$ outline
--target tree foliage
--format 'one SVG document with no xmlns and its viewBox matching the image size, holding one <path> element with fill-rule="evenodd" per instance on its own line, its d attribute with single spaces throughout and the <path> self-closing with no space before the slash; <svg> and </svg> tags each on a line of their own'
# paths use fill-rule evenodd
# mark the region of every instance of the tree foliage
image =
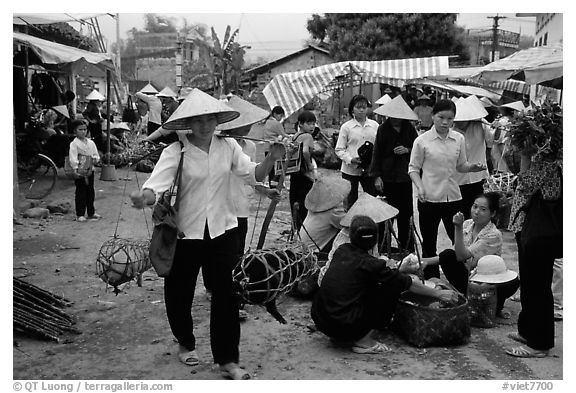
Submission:
<svg viewBox="0 0 576 393">
<path fill-rule="evenodd" d="M 238 90 L 241 75 L 244 64 L 244 56 L 246 46 L 242 46 L 235 40 L 240 30 L 238 29 L 231 33 L 231 27 L 228 25 L 222 43 L 212 26 L 211 30 L 212 36 L 211 56 L 209 56 L 208 66 L 214 77 L 215 87 L 220 89 L 221 93 L 226 94 L 233 90 Z"/>
<path fill-rule="evenodd" d="M 464 29 L 456 25 L 456 14 L 441 13 L 429 14 L 413 13 L 391 14 L 339 14 L 327 13 L 322 16 L 315 14 L 308 20 L 307 28 L 312 37 L 321 41 L 327 39 L 328 46 L 332 56 L 338 61 L 353 60 L 379 60 L 447 55 L 459 55 L 462 62 L 469 58 L 464 39 Z"/>
</svg>

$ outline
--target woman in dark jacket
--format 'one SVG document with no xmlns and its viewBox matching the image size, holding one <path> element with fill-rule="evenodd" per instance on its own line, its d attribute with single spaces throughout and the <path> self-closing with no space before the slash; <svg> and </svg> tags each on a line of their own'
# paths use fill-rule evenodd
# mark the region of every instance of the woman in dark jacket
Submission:
<svg viewBox="0 0 576 393">
<path fill-rule="evenodd" d="M 375 188 L 386 197 L 387 202 L 398 209 L 399 213 L 397 217 L 398 237 L 401 247 L 410 250 L 414 250 L 413 239 L 408 245 L 410 220 L 413 214 L 413 197 L 412 182 L 408 173 L 408 166 L 410 159 L 410 154 L 414 140 L 419 136 L 410 121 L 416 121 L 418 117 L 403 100 L 402 96 L 398 96 L 391 101 L 381 107 L 376 109 L 375 113 L 388 117 L 386 121 L 379 127 L 376 136 L 370 173 L 375 179 Z"/>
</svg>

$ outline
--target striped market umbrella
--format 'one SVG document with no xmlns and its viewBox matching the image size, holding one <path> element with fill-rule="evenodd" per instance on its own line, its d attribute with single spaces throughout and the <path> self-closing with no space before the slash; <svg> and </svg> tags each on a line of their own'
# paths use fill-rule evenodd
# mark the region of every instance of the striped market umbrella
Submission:
<svg viewBox="0 0 576 393">
<path fill-rule="evenodd" d="M 448 56 L 438 56 L 436 57 L 375 61 L 346 61 L 325 65 L 307 70 L 285 73 L 276 75 L 268 85 L 264 88 L 263 93 L 271 108 L 278 105 L 283 107 L 287 116 L 295 112 L 320 93 L 327 90 L 337 78 L 351 74 L 361 74 L 364 83 L 386 83 L 401 87 L 405 80 L 448 74 Z"/>
</svg>

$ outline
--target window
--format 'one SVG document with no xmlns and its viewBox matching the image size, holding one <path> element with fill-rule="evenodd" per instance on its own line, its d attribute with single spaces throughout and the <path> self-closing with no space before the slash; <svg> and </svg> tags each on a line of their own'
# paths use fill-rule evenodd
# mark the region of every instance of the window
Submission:
<svg viewBox="0 0 576 393">
<path fill-rule="evenodd" d="M 547 31 L 544 35 L 544 38 L 543 45 L 547 45 L 548 32 L 547 34 Z"/>
<path fill-rule="evenodd" d="M 543 38 L 542 35 L 539 39 L 539 41 L 538 46 L 542 46 L 542 40 Z"/>
</svg>

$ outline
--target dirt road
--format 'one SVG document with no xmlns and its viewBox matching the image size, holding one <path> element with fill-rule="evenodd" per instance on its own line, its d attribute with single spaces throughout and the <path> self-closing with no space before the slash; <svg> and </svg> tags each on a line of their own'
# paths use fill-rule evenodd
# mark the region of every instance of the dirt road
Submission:
<svg viewBox="0 0 576 393">
<path fill-rule="evenodd" d="M 148 175 L 117 169 L 119 180 L 112 182 L 99 181 L 99 171 L 96 175 L 96 209 L 103 217 L 100 221 L 75 222 L 73 213 L 51 217 L 47 220 L 19 219 L 24 225 L 13 225 L 13 275 L 63 296 L 75 303 L 65 310 L 77 319 L 77 328 L 83 333 L 63 335 L 60 343 L 47 342 L 20 336 L 14 336 L 13 361 L 13 379 L 110 379 L 161 380 L 221 379 L 211 357 L 208 324 L 209 305 L 202 283 L 197 284 L 193 310 L 200 365 L 192 369 L 179 363 L 176 356 L 177 345 L 174 341 L 165 316 L 162 281 L 152 270 L 145 273 L 142 288 L 132 282 L 117 296 L 96 276 L 95 262 L 100 245 L 113 235 L 117 224 L 120 237 L 147 238 L 151 230 L 150 209 L 145 214 L 130 207 L 128 194 L 142 184 Z M 514 343 L 505 337 L 514 330 L 520 304 L 509 299 L 506 305 L 512 313 L 512 320 L 500 320 L 497 327 L 490 329 L 473 328 L 469 344 L 456 347 L 419 349 L 409 345 L 392 332 L 383 332 L 381 339 L 393 350 L 383 355 L 359 355 L 334 345 L 322 334 L 316 331 L 309 315 L 310 301 L 285 296 L 279 305 L 280 311 L 289 322 L 282 326 L 260 307 L 247 306 L 248 320 L 242 324 L 241 363 L 256 379 L 265 380 L 342 380 L 435 379 L 448 380 L 496 380 L 501 379 L 562 380 L 562 322 L 556 323 L 556 345 L 551 356 L 543 359 L 518 359 L 505 355 L 503 348 Z M 280 245 L 284 242 L 281 233 L 290 227 L 285 191 L 278 207 L 267 240 L 267 246 Z M 73 182 L 61 176 L 57 188 L 45 201 L 66 199 L 73 201 Z M 511 233 L 505 232 L 504 259 L 517 270 L 514 240 Z M 263 200 L 259 209 L 256 198 L 252 204 L 254 216 L 258 212 L 257 229 L 253 239 L 253 247 L 257 241 L 259 225 L 269 203 Z M 447 238 L 444 233 L 442 240 L 446 246 Z M 251 221 L 249 232 L 249 241 L 253 226 Z M 329 175 L 338 176 L 335 170 Z"/>
</svg>

